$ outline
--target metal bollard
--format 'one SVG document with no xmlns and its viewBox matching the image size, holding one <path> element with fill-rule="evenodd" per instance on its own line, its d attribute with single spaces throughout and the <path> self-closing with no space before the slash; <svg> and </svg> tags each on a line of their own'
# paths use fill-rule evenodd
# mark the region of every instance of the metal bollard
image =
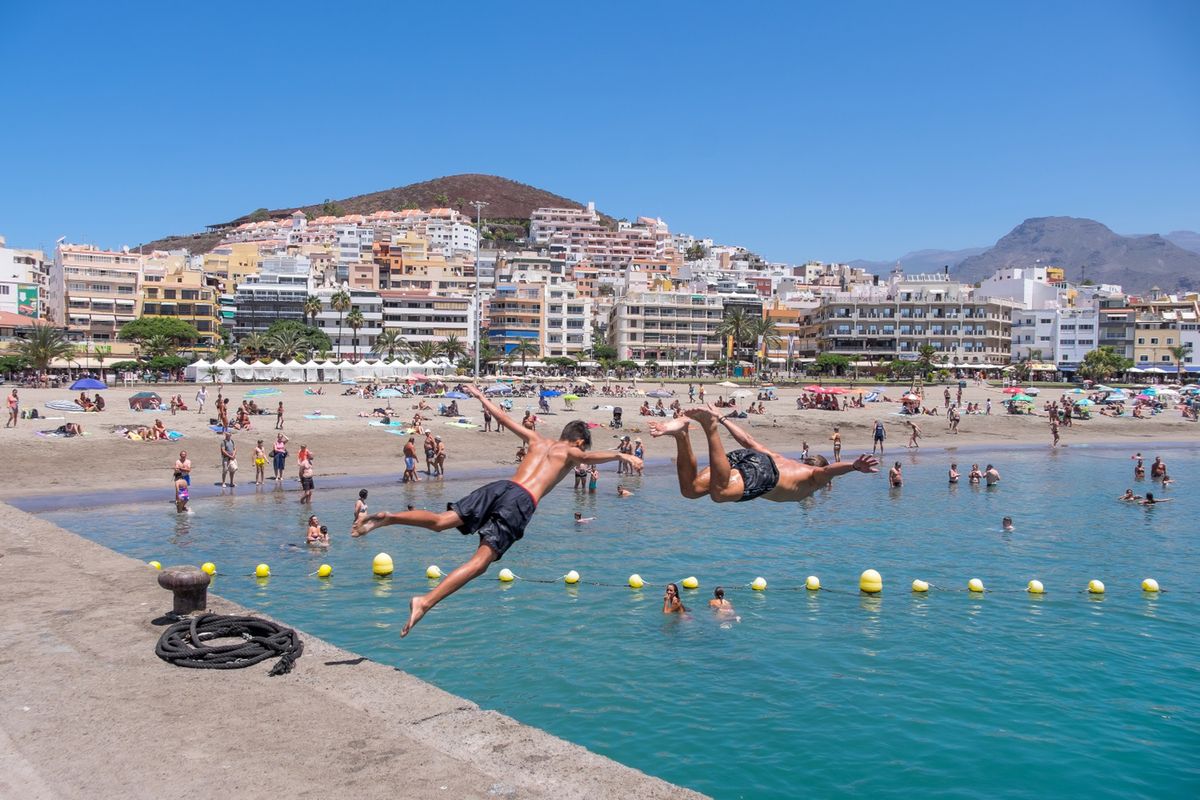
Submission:
<svg viewBox="0 0 1200 800">
<path fill-rule="evenodd" d="M 210 576 L 194 566 L 174 566 L 163 569 L 157 578 L 160 586 L 173 592 L 174 596 L 173 612 L 177 615 L 184 615 L 207 609 L 207 589 L 210 583 Z"/>
</svg>

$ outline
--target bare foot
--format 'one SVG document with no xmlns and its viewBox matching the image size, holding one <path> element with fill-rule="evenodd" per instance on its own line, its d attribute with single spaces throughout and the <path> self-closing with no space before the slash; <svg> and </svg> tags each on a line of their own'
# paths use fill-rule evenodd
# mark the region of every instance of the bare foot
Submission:
<svg viewBox="0 0 1200 800">
<path fill-rule="evenodd" d="M 687 417 L 695 420 L 703 426 L 708 427 L 716 424 L 717 420 L 720 418 L 720 414 L 714 412 L 712 406 L 699 407 L 686 409 L 683 413 Z"/>
<path fill-rule="evenodd" d="M 382 525 L 384 513 L 375 513 L 377 514 L 363 515 L 356 520 L 351 529 L 351 537 L 357 537 L 363 536 Z"/>
<path fill-rule="evenodd" d="M 400 634 L 401 638 L 406 637 L 411 630 L 422 618 L 428 610 L 422 598 L 418 596 L 414 596 L 410 601 L 410 617 L 407 623 L 402 629 Z"/>
<path fill-rule="evenodd" d="M 686 417 L 680 417 L 671 419 L 665 422 L 649 422 L 650 437 L 657 438 L 666 435 L 681 432 L 687 432 L 690 422 Z"/>
</svg>

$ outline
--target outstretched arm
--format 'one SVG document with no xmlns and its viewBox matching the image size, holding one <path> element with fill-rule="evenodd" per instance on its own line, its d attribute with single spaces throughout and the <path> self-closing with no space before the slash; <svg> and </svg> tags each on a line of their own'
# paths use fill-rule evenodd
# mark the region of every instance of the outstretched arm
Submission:
<svg viewBox="0 0 1200 800">
<path fill-rule="evenodd" d="M 464 390 L 467 394 L 479 400 L 485 410 L 495 418 L 498 424 L 510 430 L 528 443 L 540 438 L 536 432 L 526 428 L 511 419 L 503 409 L 487 398 L 485 394 L 474 385 L 467 385 Z"/>
<path fill-rule="evenodd" d="M 568 454 L 574 463 L 597 464 L 609 463 L 613 461 L 620 461 L 636 469 L 643 466 L 643 460 L 632 455 L 613 451 L 585 451 L 580 448 L 571 447 Z"/>
<path fill-rule="evenodd" d="M 879 469 L 879 461 L 875 457 L 864 454 L 858 457 L 854 462 L 839 462 L 822 467 L 814 467 L 808 479 L 816 488 L 820 488 L 830 483 L 836 477 L 854 471 L 866 473 L 877 473 Z"/>
</svg>

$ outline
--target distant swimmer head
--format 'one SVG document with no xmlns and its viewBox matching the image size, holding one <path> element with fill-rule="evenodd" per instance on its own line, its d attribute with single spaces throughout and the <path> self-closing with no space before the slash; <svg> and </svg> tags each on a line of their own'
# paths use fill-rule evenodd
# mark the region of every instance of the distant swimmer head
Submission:
<svg viewBox="0 0 1200 800">
<path fill-rule="evenodd" d="M 586 422 L 579 420 L 573 420 L 564 427 L 560 436 L 560 441 L 568 442 L 585 450 L 589 449 L 592 443 L 591 435 Z"/>
<path fill-rule="evenodd" d="M 1003 530 L 1008 531 L 1013 531 L 1013 519 L 1009 516 L 1005 516 L 1002 521 L 1002 526 Z"/>
<path fill-rule="evenodd" d="M 719 586 L 714 589 L 714 598 L 719 600 L 723 600 L 725 595 L 724 589 Z"/>
</svg>

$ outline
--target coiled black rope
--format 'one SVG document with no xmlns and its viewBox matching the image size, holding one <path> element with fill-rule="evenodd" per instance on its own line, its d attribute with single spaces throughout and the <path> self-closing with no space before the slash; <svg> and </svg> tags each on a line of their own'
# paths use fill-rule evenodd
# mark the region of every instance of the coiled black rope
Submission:
<svg viewBox="0 0 1200 800">
<path fill-rule="evenodd" d="M 295 630 L 257 617 L 204 614 L 172 624 L 161 636 L 156 646 L 156 654 L 162 659 L 178 666 L 201 669 L 232 669 L 248 667 L 269 658 L 281 657 L 268 674 L 272 676 L 290 673 L 295 661 L 302 655 L 303 644 Z M 219 638 L 242 638 L 243 642 L 217 646 L 205 646 L 202 642 Z"/>
</svg>

